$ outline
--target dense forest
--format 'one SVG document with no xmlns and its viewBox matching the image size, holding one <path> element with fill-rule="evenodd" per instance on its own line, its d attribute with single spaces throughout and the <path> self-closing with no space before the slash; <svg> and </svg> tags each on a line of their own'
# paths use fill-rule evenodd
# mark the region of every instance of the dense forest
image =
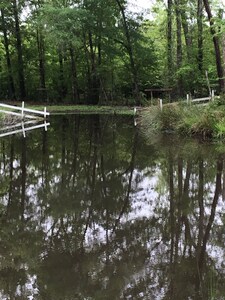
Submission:
<svg viewBox="0 0 225 300">
<path fill-rule="evenodd" d="M 139 105 L 144 101 L 146 88 L 172 88 L 173 96 L 180 97 L 188 92 L 202 95 L 207 93 L 209 84 L 219 92 L 224 92 L 224 70 L 225 44 L 223 12 L 224 6 L 215 0 L 169 0 L 165 1 L 157 0 L 148 13 L 135 12 L 131 9 L 127 0 L 1 0 L 0 9 L 0 98 L 7 100 L 44 101 L 51 103 L 118 104 L 134 104 Z"/>
</svg>

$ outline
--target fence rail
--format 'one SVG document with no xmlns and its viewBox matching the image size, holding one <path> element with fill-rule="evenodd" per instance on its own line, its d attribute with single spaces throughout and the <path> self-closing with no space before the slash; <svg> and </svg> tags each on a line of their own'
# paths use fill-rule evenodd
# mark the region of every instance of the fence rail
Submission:
<svg viewBox="0 0 225 300">
<path fill-rule="evenodd" d="M 191 101 L 192 103 L 199 102 L 205 101 L 203 102 L 207 101 L 211 101 L 211 97 L 203 97 L 205 98 L 200 98 L 192 99 Z"/>
<path fill-rule="evenodd" d="M 23 101 L 21 107 L 17 106 L 10 105 L 2 103 L 0 103 L 0 107 L 10 109 L 8 110 L 0 109 L 0 112 L 20 117 L 22 119 L 26 118 L 31 119 L 36 119 L 41 117 L 45 119 L 46 119 L 46 117 L 50 115 L 50 113 L 46 111 L 46 107 L 45 106 L 43 111 L 26 108 L 24 107 L 24 103 Z M 20 111 L 20 113 L 18 112 L 15 111 Z"/>
<path fill-rule="evenodd" d="M 32 122 L 30 121 L 25 123 L 23 122 L 19 123 L 14 125 L 5 127 L 0 130 L 0 131 L 4 131 L 3 133 L 0 133 L 0 137 L 3 137 L 19 133 L 23 133 L 24 138 L 26 136 L 26 132 L 29 131 L 40 128 L 44 127 L 45 129 L 45 131 L 47 131 L 47 127 L 51 124 L 44 121 L 44 123 L 30 126 L 26 127 L 25 126 L 30 124 Z M 16 127 L 21 127 L 20 129 L 16 129 Z M 10 131 L 5 131 L 7 130 L 9 130 Z M 13 130 L 10 130 L 11 129 Z"/>
<path fill-rule="evenodd" d="M 215 92 L 216 91 L 212 90 L 211 94 L 207 97 L 198 98 L 192 99 L 190 95 L 188 93 L 187 96 L 187 104 L 196 103 L 202 104 L 201 103 L 201 102 L 205 102 L 204 103 L 208 101 L 208 102 L 210 101 L 214 101 L 215 96 Z"/>
</svg>

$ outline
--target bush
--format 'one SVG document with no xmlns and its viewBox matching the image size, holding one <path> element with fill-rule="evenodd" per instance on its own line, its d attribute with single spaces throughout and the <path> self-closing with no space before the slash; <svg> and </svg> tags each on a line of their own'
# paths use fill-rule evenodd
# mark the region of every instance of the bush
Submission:
<svg viewBox="0 0 225 300">
<path fill-rule="evenodd" d="M 165 105 L 161 112 L 158 107 L 152 107 L 145 110 L 141 115 L 141 122 L 143 130 L 152 131 L 162 131 L 166 132 L 170 131 L 176 132 L 180 134 L 189 136 L 194 135 L 200 136 L 205 139 L 208 138 L 225 138 L 225 109 L 221 110 L 221 106 L 219 106 L 220 110 L 218 110 L 218 107 L 206 106 L 198 106 L 176 105 Z"/>
<path fill-rule="evenodd" d="M 160 129 L 163 131 L 175 131 L 178 125 L 181 120 L 181 113 L 180 106 L 172 104 L 170 105 L 168 105 L 164 106 L 160 114 L 159 122 Z"/>
</svg>

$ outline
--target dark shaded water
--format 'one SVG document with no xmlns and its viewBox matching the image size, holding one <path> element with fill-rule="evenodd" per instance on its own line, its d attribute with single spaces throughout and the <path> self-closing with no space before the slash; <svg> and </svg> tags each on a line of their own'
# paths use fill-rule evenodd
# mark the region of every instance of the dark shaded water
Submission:
<svg viewBox="0 0 225 300">
<path fill-rule="evenodd" d="M 12 136 L 0 140 L 1 154 L 0 163 L 0 299 L 42 299 L 46 300 L 103 299 L 182 299 L 225 299 L 225 201 L 225 145 L 213 145 L 203 144 L 193 141 L 182 141 L 172 136 L 144 139 L 133 125 L 133 118 L 110 116 L 72 116 L 51 118 L 51 126 L 47 132 L 40 130 L 31 132 L 25 139 L 20 136 Z"/>
</svg>

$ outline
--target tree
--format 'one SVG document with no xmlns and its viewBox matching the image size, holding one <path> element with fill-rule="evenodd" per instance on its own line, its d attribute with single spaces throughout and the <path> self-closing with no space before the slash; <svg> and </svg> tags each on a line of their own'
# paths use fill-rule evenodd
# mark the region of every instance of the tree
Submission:
<svg viewBox="0 0 225 300">
<path fill-rule="evenodd" d="M 7 27 L 6 23 L 5 16 L 4 8 L 2 7 L 0 11 L 1 13 L 1 21 L 2 29 L 4 37 L 4 41 L 5 53 L 7 63 L 8 75 L 9 94 L 9 97 L 15 100 L 16 96 L 14 83 L 13 74 L 11 60 L 9 48 L 9 43 L 7 31 Z"/>
<path fill-rule="evenodd" d="M 216 66 L 217 70 L 218 79 L 220 91 L 224 93 L 225 91 L 225 82 L 223 68 L 221 56 L 220 47 L 219 37 L 218 36 L 215 29 L 213 17 L 211 10 L 210 5 L 208 0 L 203 0 L 206 12 L 207 12 L 208 19 L 210 24 L 210 29 L 213 41 L 215 53 Z"/>
<path fill-rule="evenodd" d="M 24 72 L 24 67 L 23 56 L 22 45 L 21 32 L 20 27 L 19 12 L 18 1 L 16 0 L 12 0 L 12 9 L 14 17 L 15 27 L 16 48 L 17 52 L 18 60 L 18 66 L 17 64 L 18 72 L 18 76 L 20 95 L 21 99 L 25 99 L 26 97 L 25 81 Z"/>
<path fill-rule="evenodd" d="M 198 0 L 197 15 L 198 34 L 198 68 L 200 72 L 200 75 L 203 71 L 203 22 L 203 0 Z"/>
<path fill-rule="evenodd" d="M 172 32 L 172 0 L 168 0 L 167 3 L 167 59 L 168 77 L 170 82 L 172 77 L 171 75 L 173 74 L 173 57 L 172 52 L 173 47 Z M 168 83 L 171 84 L 171 83 L 172 82 Z"/>
<path fill-rule="evenodd" d="M 128 22 L 126 16 L 125 11 L 125 7 L 123 1 L 119 0 L 116 0 L 116 4 L 117 3 L 122 16 L 122 20 L 124 29 L 124 31 L 126 38 L 126 44 L 125 46 L 129 56 L 130 62 L 131 70 L 133 77 L 133 88 L 136 105 L 140 106 L 140 97 L 139 86 L 137 70 L 134 58 L 133 49 L 132 42 L 131 44 L 131 39 Z"/>
</svg>

